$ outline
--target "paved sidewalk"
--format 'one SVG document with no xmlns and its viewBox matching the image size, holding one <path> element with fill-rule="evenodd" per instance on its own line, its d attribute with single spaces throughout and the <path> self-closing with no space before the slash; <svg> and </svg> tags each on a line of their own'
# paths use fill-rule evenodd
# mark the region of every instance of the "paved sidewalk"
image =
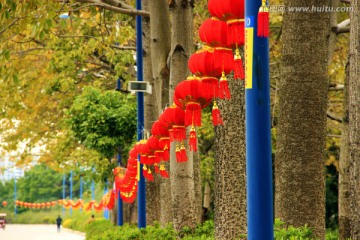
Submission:
<svg viewBox="0 0 360 240">
<path fill-rule="evenodd" d="M 31 225 L 11 224 L 7 224 L 5 230 L 0 229 L 0 240 L 18 240 L 22 239 L 31 240 L 85 240 L 85 234 L 67 229 L 62 229 L 58 234 L 56 225 Z"/>
</svg>

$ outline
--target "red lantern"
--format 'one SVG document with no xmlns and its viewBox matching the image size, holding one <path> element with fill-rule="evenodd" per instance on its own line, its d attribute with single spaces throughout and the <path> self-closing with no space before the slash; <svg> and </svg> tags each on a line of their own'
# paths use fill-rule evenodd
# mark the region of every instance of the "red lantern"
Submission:
<svg viewBox="0 0 360 240">
<path fill-rule="evenodd" d="M 231 45 L 228 45 L 228 27 L 227 23 L 215 17 L 211 17 L 211 18 L 206 19 L 200 27 L 199 30 L 199 36 L 201 40 L 202 41 L 208 44 L 209 46 L 214 47 L 231 47 Z"/>
<path fill-rule="evenodd" d="M 208 3 L 208 9 L 211 15 L 225 21 L 232 19 L 244 19 L 244 9 L 245 5 L 244 4 L 244 0 L 209 0 Z"/>
<path fill-rule="evenodd" d="M 51 206 L 55 206 L 56 205 L 56 201 L 52 201 L 51 204 Z"/>
<path fill-rule="evenodd" d="M 167 161 L 170 159 L 169 155 L 170 143 L 169 130 L 165 128 L 164 127 L 159 121 L 156 121 L 152 126 L 151 132 L 153 136 L 154 136 L 160 139 L 159 140 L 160 149 L 164 150 L 163 151 L 162 155 L 162 159 L 163 161 Z M 157 156 L 155 153 L 155 157 Z"/>
<path fill-rule="evenodd" d="M 205 95 L 202 86 L 203 84 L 200 78 L 194 77 L 188 77 L 187 80 L 181 82 L 175 87 L 174 101 L 177 106 L 185 110 L 185 126 L 201 126 L 201 109 L 209 105 L 213 97 L 206 94 Z"/>
<path fill-rule="evenodd" d="M 159 171 L 161 176 L 164 178 L 169 178 L 169 175 L 165 168 L 166 167 L 162 164 L 161 163 Z"/>
<path fill-rule="evenodd" d="M 186 139 L 186 129 L 184 124 L 185 122 L 185 111 L 177 106 L 173 105 L 173 106 L 166 108 L 162 114 L 159 119 L 159 121 L 163 127 L 168 129 L 169 131 L 170 142 L 175 141 L 181 142 Z"/>
<path fill-rule="evenodd" d="M 6 207 L 8 203 L 6 202 L 8 201 L 3 201 L 2 204 L 5 208 Z"/>
<path fill-rule="evenodd" d="M 234 68 L 234 62 L 232 50 L 228 48 L 220 48 L 222 47 L 215 48 L 205 47 L 191 55 L 188 62 L 188 66 L 191 72 L 195 75 L 201 77 L 214 77 L 218 78 L 221 77 L 222 73 L 229 74 Z"/>
</svg>

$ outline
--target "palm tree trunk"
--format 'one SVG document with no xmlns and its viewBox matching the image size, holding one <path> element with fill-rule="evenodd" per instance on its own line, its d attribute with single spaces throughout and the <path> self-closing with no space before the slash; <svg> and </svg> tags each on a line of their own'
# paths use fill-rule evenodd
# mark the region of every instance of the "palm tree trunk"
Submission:
<svg viewBox="0 0 360 240">
<path fill-rule="evenodd" d="M 246 170 L 245 147 L 245 99 L 244 82 L 231 79 L 229 82 L 232 96 L 230 100 L 220 100 L 218 105 L 225 124 L 215 128 L 215 140 L 216 146 L 214 163 L 215 167 L 215 214 L 214 218 L 215 228 L 215 239 L 239 239 L 241 234 L 246 234 L 247 230 L 247 220 L 246 216 L 247 212 L 246 203 Z"/>
<path fill-rule="evenodd" d="M 155 1 L 149 1 L 149 6 L 151 18 L 150 24 L 151 36 L 151 54 L 152 74 L 154 82 L 153 94 L 156 99 L 157 110 L 159 114 L 165 106 L 165 105 L 169 103 L 169 69 L 167 62 L 170 50 L 170 18 L 167 10 L 168 8 L 168 4 L 166 0 L 159 0 Z M 160 179 L 159 193 L 160 197 L 160 209 L 158 209 L 160 216 L 160 222 L 162 226 L 166 226 L 170 222 L 172 222 L 172 213 L 170 187 L 170 183 L 169 179 Z M 166 163 L 165 166 L 168 172 L 170 163 Z"/>
<path fill-rule="evenodd" d="M 285 12 L 283 20 L 282 78 L 279 85 L 279 118 L 277 144 L 277 151 L 275 163 L 275 215 L 287 224 L 297 227 L 307 225 L 313 229 L 314 235 L 321 239 L 325 239 L 325 186 L 324 153 L 326 137 L 326 125 L 327 91 L 328 82 L 327 69 L 328 52 L 327 36 L 329 32 L 329 14 L 325 12 Z M 310 1 L 290 0 L 286 2 L 287 7 L 299 6 L 307 7 L 328 5 L 329 0 Z"/>
<path fill-rule="evenodd" d="M 351 235 L 352 239 L 360 239 L 360 77 L 360 51 L 359 49 L 360 45 L 359 41 L 360 33 L 360 5 L 358 1 L 351 1 L 351 5 L 353 10 L 350 14 L 351 25 L 350 28 L 350 56 L 349 60 L 350 64 L 349 77 L 349 155 L 348 153 L 350 164 L 350 191 L 351 227 Z"/>
<path fill-rule="evenodd" d="M 174 89 L 177 84 L 188 76 L 189 72 L 187 65 L 188 59 L 194 48 L 193 43 L 193 16 L 191 3 L 187 1 L 176 0 L 172 0 L 169 5 L 170 9 L 172 29 L 170 60 L 170 104 L 172 104 L 172 98 Z M 186 226 L 194 228 L 198 222 L 197 220 L 198 208 L 196 205 L 197 202 L 195 198 L 194 171 L 193 156 L 187 147 L 188 160 L 187 162 L 179 163 L 176 162 L 174 144 L 171 144 L 170 165 L 171 173 L 170 177 L 171 185 L 171 191 L 173 215 L 173 223 L 175 230 L 179 231 Z"/>
</svg>

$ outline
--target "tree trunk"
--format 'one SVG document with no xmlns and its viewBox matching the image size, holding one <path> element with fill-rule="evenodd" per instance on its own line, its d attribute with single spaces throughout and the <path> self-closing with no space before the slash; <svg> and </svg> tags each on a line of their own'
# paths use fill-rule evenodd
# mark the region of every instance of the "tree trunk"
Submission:
<svg viewBox="0 0 360 240">
<path fill-rule="evenodd" d="M 350 222 L 351 217 L 350 198 L 350 172 L 349 149 L 349 131 L 348 127 L 349 123 L 349 81 L 349 67 L 347 63 L 346 70 L 346 74 L 344 84 L 344 114 L 341 133 L 342 137 L 340 156 L 339 167 L 339 192 L 338 197 L 339 231 L 339 238 L 341 240 L 350 238 L 350 231 L 351 227 Z"/>
<path fill-rule="evenodd" d="M 360 5 L 358 1 L 351 1 L 351 5 L 353 10 L 350 14 L 351 25 L 350 28 L 350 56 L 349 60 L 350 64 L 349 79 L 349 132 L 349 150 L 350 172 L 350 194 L 351 202 L 350 200 L 351 218 L 351 235 L 352 239 L 360 239 L 360 77 L 360 45 L 359 41 L 360 37 Z"/>
<path fill-rule="evenodd" d="M 156 1 L 149 1 L 149 6 L 151 19 L 150 23 L 151 35 L 151 47 L 152 71 L 154 83 L 153 95 L 155 95 L 158 114 L 169 102 L 169 70 L 167 62 L 170 50 L 170 20 L 168 12 L 168 4 L 166 0 L 158 0 Z M 160 222 L 162 226 L 166 226 L 170 222 L 172 222 L 171 193 L 170 180 L 168 179 L 160 179 L 159 193 L 160 197 L 160 209 L 158 210 L 160 215 Z M 165 165 L 167 171 L 170 171 L 168 162 Z"/>
<path fill-rule="evenodd" d="M 315 236 L 321 239 L 325 239 L 325 182 L 324 153 L 326 137 L 326 119 L 328 78 L 327 74 L 328 48 L 327 37 L 329 30 L 329 14 L 325 12 L 285 12 L 283 20 L 282 78 L 279 83 L 279 119 L 277 141 L 277 154 L 275 162 L 275 215 L 289 225 L 297 227 L 307 224 L 312 229 Z M 300 6 L 305 7 L 328 6 L 328 0 L 310 1 L 290 0 L 286 2 L 286 7 Z"/>
<path fill-rule="evenodd" d="M 228 82 L 231 90 L 231 100 L 219 100 L 218 105 L 224 121 L 223 125 L 216 127 L 215 132 L 215 140 L 216 146 L 214 163 L 215 171 L 215 214 L 214 218 L 215 230 L 215 239 L 239 239 L 241 234 L 246 234 L 247 230 L 247 220 L 246 215 L 247 211 L 246 204 L 246 170 L 245 147 L 245 99 L 244 82 L 232 79 Z"/>
<path fill-rule="evenodd" d="M 172 104 L 172 98 L 175 86 L 189 75 L 189 71 L 187 65 L 188 58 L 193 51 L 193 22 L 192 7 L 190 1 L 172 0 L 169 5 L 171 14 L 172 32 L 171 42 L 170 63 L 170 81 L 169 88 L 170 104 Z M 187 147 L 188 161 L 181 163 L 177 163 L 175 157 L 174 144 L 171 144 L 170 164 L 171 172 L 170 178 L 171 184 L 171 191 L 173 215 L 173 224 L 176 231 L 180 231 L 183 227 L 187 226 L 193 228 L 196 226 L 198 217 L 196 216 L 198 212 L 196 205 L 197 202 L 195 196 L 193 154 L 189 151 Z M 186 146 L 189 144 L 185 143 Z"/>
<path fill-rule="evenodd" d="M 152 173 L 154 176 L 154 181 L 147 181 L 146 188 L 146 218 L 147 224 L 151 225 L 155 221 L 160 221 L 160 177 L 156 175 L 153 171 Z M 150 26 L 150 18 L 146 17 L 143 17 L 143 43 L 144 77 L 144 81 L 147 81 L 154 88 L 154 81 L 152 71 L 152 57 L 153 52 L 150 46 L 151 45 Z M 150 131 L 153 123 L 157 120 L 158 116 L 158 108 L 156 98 L 156 91 L 152 94 L 145 94 L 144 101 L 145 106 L 144 117 L 145 121 L 144 126 L 147 131 Z M 145 11 L 149 11 L 149 5 L 152 0 L 143 0 L 143 8 Z"/>
</svg>

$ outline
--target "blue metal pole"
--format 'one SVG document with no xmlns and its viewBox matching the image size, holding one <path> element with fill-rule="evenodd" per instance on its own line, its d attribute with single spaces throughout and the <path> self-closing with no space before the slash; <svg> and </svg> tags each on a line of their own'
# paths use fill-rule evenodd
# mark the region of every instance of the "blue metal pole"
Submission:
<svg viewBox="0 0 360 240">
<path fill-rule="evenodd" d="M 62 184 L 63 184 L 62 188 L 63 186 L 62 191 L 62 199 L 65 199 L 66 196 L 65 193 L 66 186 L 65 188 L 66 184 L 65 186 L 66 178 L 66 174 L 63 174 L 63 180 Z M 62 210 L 63 217 L 65 214 L 65 208 L 63 205 Z"/>
<path fill-rule="evenodd" d="M 117 192 L 118 196 L 117 195 L 118 199 L 118 208 L 117 221 L 117 225 L 119 226 L 123 226 L 123 202 L 120 196 L 120 191 Z M 117 156 L 118 164 L 120 167 L 121 165 L 121 155 L 119 152 Z"/>
<path fill-rule="evenodd" d="M 141 170 L 138 185 L 138 228 L 146 228 L 146 184 L 145 179 Z M 143 81 L 143 59 L 142 36 L 142 18 L 139 14 L 136 17 L 136 53 L 137 75 L 137 81 Z M 140 92 L 137 92 L 137 135 L 138 133 L 137 140 L 139 141 L 143 138 L 144 118 L 144 93 Z M 141 0 L 136 0 L 136 9 L 140 11 L 142 7 L 141 4 Z M 140 169 L 142 169 L 142 164 L 139 164 Z M 140 159 L 137 160 L 140 161 Z"/>
<path fill-rule="evenodd" d="M 259 8 L 261 5 L 261 0 L 245 0 L 245 21 L 246 27 L 245 32 L 246 36 L 245 57 L 246 64 L 245 69 L 246 74 L 245 81 L 246 89 L 245 93 L 246 97 L 246 159 L 247 181 L 247 195 L 248 237 L 249 240 L 273 240 L 273 208 L 272 169 L 270 119 L 270 92 L 269 69 L 269 47 L 268 38 L 261 38 L 257 37 L 257 16 Z"/>
<path fill-rule="evenodd" d="M 16 207 L 17 194 L 16 179 L 16 177 L 14 177 L 14 213 L 16 216 L 17 212 L 17 205 Z"/>
<path fill-rule="evenodd" d="M 70 171 L 70 197 L 69 195 L 70 200 L 72 200 L 72 196 L 73 182 L 73 173 L 74 172 Z M 70 207 L 70 217 L 72 214 L 72 207 Z"/>
<path fill-rule="evenodd" d="M 96 199 L 95 198 L 95 183 L 93 179 L 92 181 L 91 189 L 92 193 L 92 200 Z"/>
<path fill-rule="evenodd" d="M 105 219 L 109 219 L 109 214 L 108 209 L 105 209 L 103 215 Z M 108 186 L 107 188 L 108 182 L 107 180 L 106 182 L 106 186 L 104 188 L 104 196 L 108 191 Z"/>
<path fill-rule="evenodd" d="M 83 178 L 84 177 L 80 176 L 80 196 L 79 197 L 81 201 L 82 199 L 83 185 Z M 82 209 L 80 206 L 80 211 L 81 213 Z"/>
</svg>

